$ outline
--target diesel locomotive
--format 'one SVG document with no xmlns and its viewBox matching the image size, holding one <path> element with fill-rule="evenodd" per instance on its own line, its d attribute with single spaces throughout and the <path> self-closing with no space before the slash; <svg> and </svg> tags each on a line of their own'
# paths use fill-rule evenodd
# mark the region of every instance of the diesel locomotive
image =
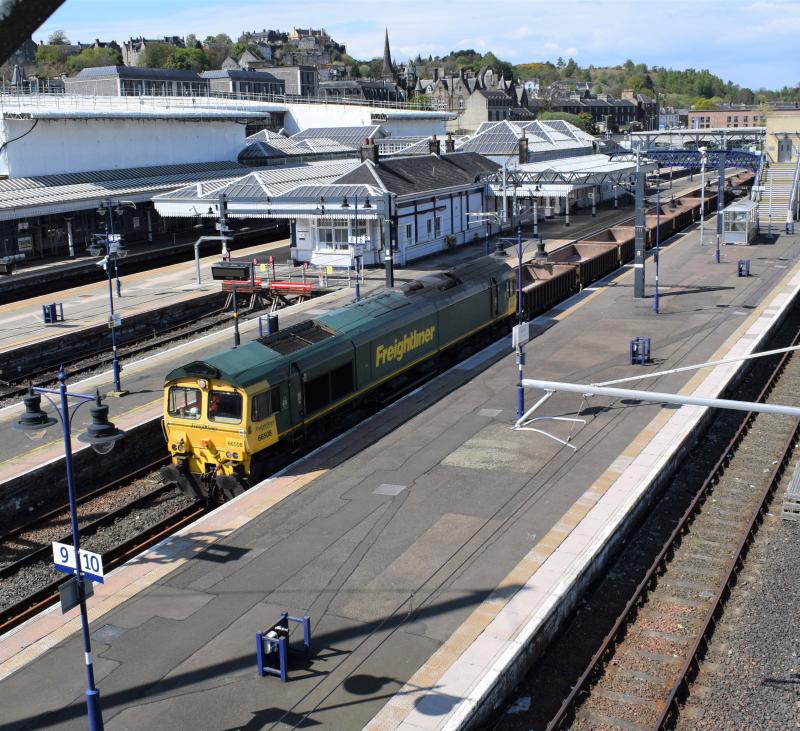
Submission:
<svg viewBox="0 0 800 731">
<path fill-rule="evenodd" d="M 239 346 L 181 366 L 168 374 L 165 381 L 163 427 L 172 462 L 161 470 L 165 480 L 176 483 L 190 496 L 216 502 L 231 498 L 266 477 L 275 450 L 292 449 L 310 432 L 363 400 L 390 389 L 402 375 L 488 329 L 507 326 L 516 310 L 516 270 L 501 257 L 487 256 L 441 273 L 431 274 Z"/>
</svg>

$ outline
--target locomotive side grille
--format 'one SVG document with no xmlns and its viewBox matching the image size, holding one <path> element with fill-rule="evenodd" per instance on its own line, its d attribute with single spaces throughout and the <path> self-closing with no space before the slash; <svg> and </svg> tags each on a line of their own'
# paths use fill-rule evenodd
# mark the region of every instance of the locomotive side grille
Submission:
<svg viewBox="0 0 800 731">
<path fill-rule="evenodd" d="M 324 341 L 334 336 L 335 332 L 314 321 L 309 320 L 290 327 L 277 333 L 258 339 L 259 343 L 283 355 L 287 355 L 298 351 L 312 344 Z"/>
</svg>

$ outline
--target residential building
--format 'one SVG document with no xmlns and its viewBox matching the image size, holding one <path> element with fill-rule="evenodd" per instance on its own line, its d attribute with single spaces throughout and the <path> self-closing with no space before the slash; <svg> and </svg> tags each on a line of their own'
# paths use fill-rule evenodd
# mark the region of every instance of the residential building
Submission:
<svg viewBox="0 0 800 731">
<path fill-rule="evenodd" d="M 8 63 L 12 65 L 17 64 L 21 66 L 34 64 L 36 60 L 37 45 L 32 38 L 27 38 L 22 44 L 11 56 L 8 60 Z"/>
<path fill-rule="evenodd" d="M 283 80 L 285 87 L 285 93 L 289 95 L 315 97 L 319 95 L 319 85 L 318 72 L 315 66 L 303 65 L 298 65 L 294 66 L 271 66 L 268 73 L 277 78 Z"/>
<path fill-rule="evenodd" d="M 714 110 L 691 110 L 688 114 L 688 128 L 693 129 L 752 127 L 766 125 L 767 116 L 770 109 L 764 107 L 749 105 L 716 105 Z"/>
<path fill-rule="evenodd" d="M 122 57 L 123 63 L 127 66 L 138 66 L 143 60 L 146 49 L 148 45 L 155 45 L 164 44 L 172 46 L 176 48 L 184 48 L 185 46 L 183 39 L 177 36 L 170 36 L 159 39 L 131 38 L 127 41 L 123 42 L 122 49 Z"/>
<path fill-rule="evenodd" d="M 768 113 L 766 119 L 766 138 L 764 147 L 768 160 L 774 163 L 797 163 L 800 152 L 800 110 L 778 110 Z"/>
<path fill-rule="evenodd" d="M 595 94 L 585 89 L 580 92 L 575 91 L 562 96 L 560 90 L 555 90 L 555 95 L 550 102 L 551 111 L 571 113 L 577 115 L 586 113 L 591 117 L 594 124 L 601 130 L 611 130 L 628 128 L 638 121 L 639 109 L 637 102 L 629 99 L 617 99 L 606 93 Z"/>
<path fill-rule="evenodd" d="M 632 101 L 636 106 L 636 120 L 642 130 L 654 130 L 659 128 L 659 108 L 656 99 L 629 89 L 622 92 L 622 101 Z"/>
<path fill-rule="evenodd" d="M 320 82 L 319 87 L 319 97 L 330 99 L 377 101 L 402 102 L 406 101 L 406 94 L 396 83 L 387 80 L 375 81 L 357 80 L 343 80 Z"/>
</svg>

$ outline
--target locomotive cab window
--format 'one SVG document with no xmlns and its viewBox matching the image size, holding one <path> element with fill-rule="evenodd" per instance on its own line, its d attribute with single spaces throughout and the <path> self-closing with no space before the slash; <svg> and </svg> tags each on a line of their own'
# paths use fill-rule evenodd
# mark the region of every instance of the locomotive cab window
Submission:
<svg viewBox="0 0 800 731">
<path fill-rule="evenodd" d="M 280 389 L 276 387 L 264 392 L 256 395 L 252 398 L 251 413 L 251 419 L 255 422 L 261 421 L 280 411 L 281 407 Z"/>
<path fill-rule="evenodd" d="M 208 419 L 215 422 L 236 424 L 241 422 L 242 412 L 242 397 L 239 393 L 222 391 L 215 391 L 211 390 L 209 394 L 208 401 Z"/>
<path fill-rule="evenodd" d="M 168 411 L 169 415 L 176 418 L 195 419 L 199 419 L 201 414 L 201 391 L 197 388 L 173 386 L 169 390 Z"/>
</svg>

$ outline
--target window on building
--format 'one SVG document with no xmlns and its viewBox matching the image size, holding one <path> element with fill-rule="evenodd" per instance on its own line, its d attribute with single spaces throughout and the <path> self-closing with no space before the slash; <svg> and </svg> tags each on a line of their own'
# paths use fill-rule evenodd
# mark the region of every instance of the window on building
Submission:
<svg viewBox="0 0 800 731">
<path fill-rule="evenodd" d="M 407 244 L 412 245 L 414 244 L 413 235 L 413 225 L 409 223 L 405 225 L 405 237 Z"/>
<path fill-rule="evenodd" d="M 442 218 L 438 215 L 434 220 L 434 238 L 438 238 L 441 234 L 442 224 Z"/>
<path fill-rule="evenodd" d="M 261 421 L 278 412 L 281 408 L 280 397 L 280 391 L 278 386 L 267 391 L 254 396 L 251 403 L 251 418 L 253 422 Z"/>
<path fill-rule="evenodd" d="M 318 233 L 318 244 L 319 248 L 344 249 L 348 249 L 349 224 L 347 220 L 343 219 L 323 220 L 319 218 L 317 227 Z"/>
<path fill-rule="evenodd" d="M 459 97 L 458 104 L 460 110 L 463 110 L 465 105 L 463 97 Z"/>
</svg>

